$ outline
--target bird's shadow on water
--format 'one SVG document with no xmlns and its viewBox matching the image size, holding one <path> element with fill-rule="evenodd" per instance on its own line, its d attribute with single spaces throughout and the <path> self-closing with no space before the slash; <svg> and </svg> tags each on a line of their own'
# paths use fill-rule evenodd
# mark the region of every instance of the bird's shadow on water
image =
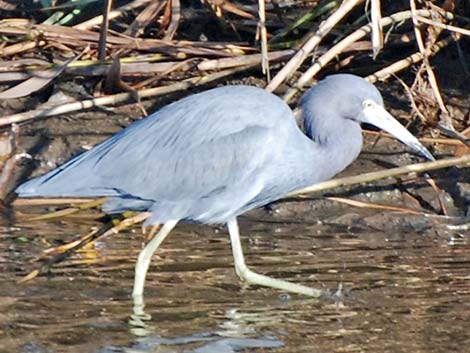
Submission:
<svg viewBox="0 0 470 353">
<path fill-rule="evenodd" d="M 298 306 L 304 308 L 310 306 L 323 306 L 327 304 L 339 307 L 344 305 L 345 301 L 363 303 L 360 299 L 356 298 L 349 289 L 344 289 L 340 283 L 337 290 L 319 299 L 292 298 L 290 294 L 279 295 L 278 300 L 266 302 L 264 306 L 260 306 L 256 310 L 250 309 L 246 311 L 238 308 L 225 310 L 224 317 L 218 325 L 220 329 L 175 337 L 162 337 L 159 333 L 158 322 L 146 321 L 150 323 L 137 326 L 130 324 L 130 331 L 134 336 L 138 337 L 134 343 L 127 347 L 112 346 L 103 348 L 99 353 L 132 352 L 139 352 L 170 351 L 202 353 L 233 353 L 250 349 L 272 349 L 284 347 L 285 343 L 279 336 L 285 336 L 288 332 L 276 330 L 275 327 L 286 320 L 295 319 L 299 312 Z"/>
<path fill-rule="evenodd" d="M 100 353 L 133 352 L 153 352 L 157 350 L 171 347 L 196 344 L 203 344 L 193 349 L 184 349 L 183 352 L 191 353 L 233 353 L 255 348 L 266 349 L 280 348 L 285 344 L 274 336 L 261 336 L 254 338 L 240 338 L 224 337 L 214 333 L 203 333 L 194 335 L 171 338 L 165 338 L 157 336 L 149 336 L 138 339 L 136 343 L 131 347 L 127 348 L 117 347 L 108 347 L 99 351 Z"/>
<path fill-rule="evenodd" d="M 283 332 L 270 331 L 260 334 L 258 327 L 274 327 L 283 320 L 292 310 L 289 305 L 298 301 L 292 301 L 288 293 L 285 297 L 279 296 L 279 300 L 253 311 L 234 308 L 226 310 L 222 321 L 218 325 L 220 329 L 170 338 L 159 335 L 158 322 L 152 322 L 150 314 L 146 316 L 147 321 L 135 320 L 135 314 L 129 323 L 131 333 L 139 338 L 129 347 L 119 347 L 113 346 L 102 349 L 99 353 L 114 352 L 152 352 L 158 349 L 167 349 L 179 347 L 181 352 L 208 353 L 233 353 L 250 349 L 271 349 L 283 347 L 285 343 L 277 336 L 287 334 Z M 302 299 L 301 302 L 305 305 L 312 302 L 318 305 L 319 299 Z"/>
<path fill-rule="evenodd" d="M 153 352 L 162 349 L 169 349 L 180 347 L 182 352 L 205 353 L 233 353 L 253 348 L 268 349 L 278 348 L 284 346 L 284 342 L 277 337 L 275 333 L 267 333 L 261 334 L 257 333 L 256 324 L 261 321 L 268 321 L 272 319 L 268 314 L 264 318 L 262 313 L 244 313 L 237 309 L 233 309 L 225 311 L 225 319 L 218 330 L 179 336 L 170 338 L 161 336 L 158 332 L 157 328 L 151 324 L 138 327 L 130 325 L 130 330 L 132 334 L 138 337 L 135 342 L 129 347 L 119 347 L 113 346 L 107 347 L 99 351 L 100 353 L 113 352 Z"/>
<path fill-rule="evenodd" d="M 137 337 L 136 342 L 129 347 L 110 346 L 99 351 L 100 353 L 115 352 L 153 352 L 157 350 L 170 351 L 202 353 L 233 353 L 250 349 L 272 349 L 286 346 L 282 337 L 289 333 L 275 328 L 287 320 L 295 320 L 303 312 L 298 308 L 330 306 L 342 307 L 345 302 L 363 302 L 354 296 L 350 290 L 343 288 L 341 283 L 335 292 L 329 292 L 321 298 L 307 298 L 300 296 L 292 296 L 286 293 L 279 295 L 276 299 L 267 301 L 261 306 L 255 308 L 251 307 L 246 310 L 239 308 L 226 309 L 223 316 L 218 324 L 219 329 L 175 337 L 162 337 L 159 333 L 159 322 L 151 319 L 151 315 L 146 315 L 146 321 L 129 321 L 129 329 L 132 334 Z"/>
</svg>

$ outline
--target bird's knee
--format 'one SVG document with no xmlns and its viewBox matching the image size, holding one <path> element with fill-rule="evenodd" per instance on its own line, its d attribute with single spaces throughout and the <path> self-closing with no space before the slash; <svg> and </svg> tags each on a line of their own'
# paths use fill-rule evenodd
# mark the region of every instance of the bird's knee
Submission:
<svg viewBox="0 0 470 353">
<path fill-rule="evenodd" d="M 255 283 L 257 282 L 253 279 L 258 275 L 256 273 L 251 270 L 244 264 L 236 267 L 235 270 L 239 278 L 243 281 L 247 283 Z"/>
<path fill-rule="evenodd" d="M 235 271 L 237 275 L 241 280 L 246 281 L 248 280 L 251 270 L 244 264 L 240 265 L 236 265 L 235 267 Z"/>
</svg>

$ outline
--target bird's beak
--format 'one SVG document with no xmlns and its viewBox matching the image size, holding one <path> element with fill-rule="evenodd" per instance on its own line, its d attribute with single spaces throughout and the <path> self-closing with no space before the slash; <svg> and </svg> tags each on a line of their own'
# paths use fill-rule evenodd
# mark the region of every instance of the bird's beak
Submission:
<svg viewBox="0 0 470 353">
<path fill-rule="evenodd" d="M 380 105 L 374 102 L 370 101 L 368 105 L 363 110 L 364 122 L 371 124 L 389 133 L 394 136 L 403 143 L 409 146 L 424 156 L 431 161 L 435 160 L 433 156 L 419 141 L 416 137 L 415 137 L 388 112 Z"/>
</svg>

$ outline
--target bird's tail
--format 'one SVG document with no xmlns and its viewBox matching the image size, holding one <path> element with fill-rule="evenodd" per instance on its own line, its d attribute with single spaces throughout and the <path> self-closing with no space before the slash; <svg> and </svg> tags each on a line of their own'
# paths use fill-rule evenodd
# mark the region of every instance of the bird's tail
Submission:
<svg viewBox="0 0 470 353">
<path fill-rule="evenodd" d="M 97 176 L 92 172 L 83 167 L 81 162 L 85 160 L 86 152 L 57 168 L 39 177 L 34 178 L 20 185 L 15 191 L 19 197 L 85 197 L 108 196 L 115 196 L 116 190 L 103 188 L 103 184 Z"/>
</svg>

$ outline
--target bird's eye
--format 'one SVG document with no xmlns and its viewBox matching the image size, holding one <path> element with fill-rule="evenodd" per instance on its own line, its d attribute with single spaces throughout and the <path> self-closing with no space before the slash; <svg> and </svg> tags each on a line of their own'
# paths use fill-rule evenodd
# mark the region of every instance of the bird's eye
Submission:
<svg viewBox="0 0 470 353">
<path fill-rule="evenodd" d="M 364 100 L 362 106 L 363 104 L 363 109 L 369 108 L 373 106 L 374 104 L 375 103 L 371 100 L 367 99 L 368 100 Z"/>
</svg>

